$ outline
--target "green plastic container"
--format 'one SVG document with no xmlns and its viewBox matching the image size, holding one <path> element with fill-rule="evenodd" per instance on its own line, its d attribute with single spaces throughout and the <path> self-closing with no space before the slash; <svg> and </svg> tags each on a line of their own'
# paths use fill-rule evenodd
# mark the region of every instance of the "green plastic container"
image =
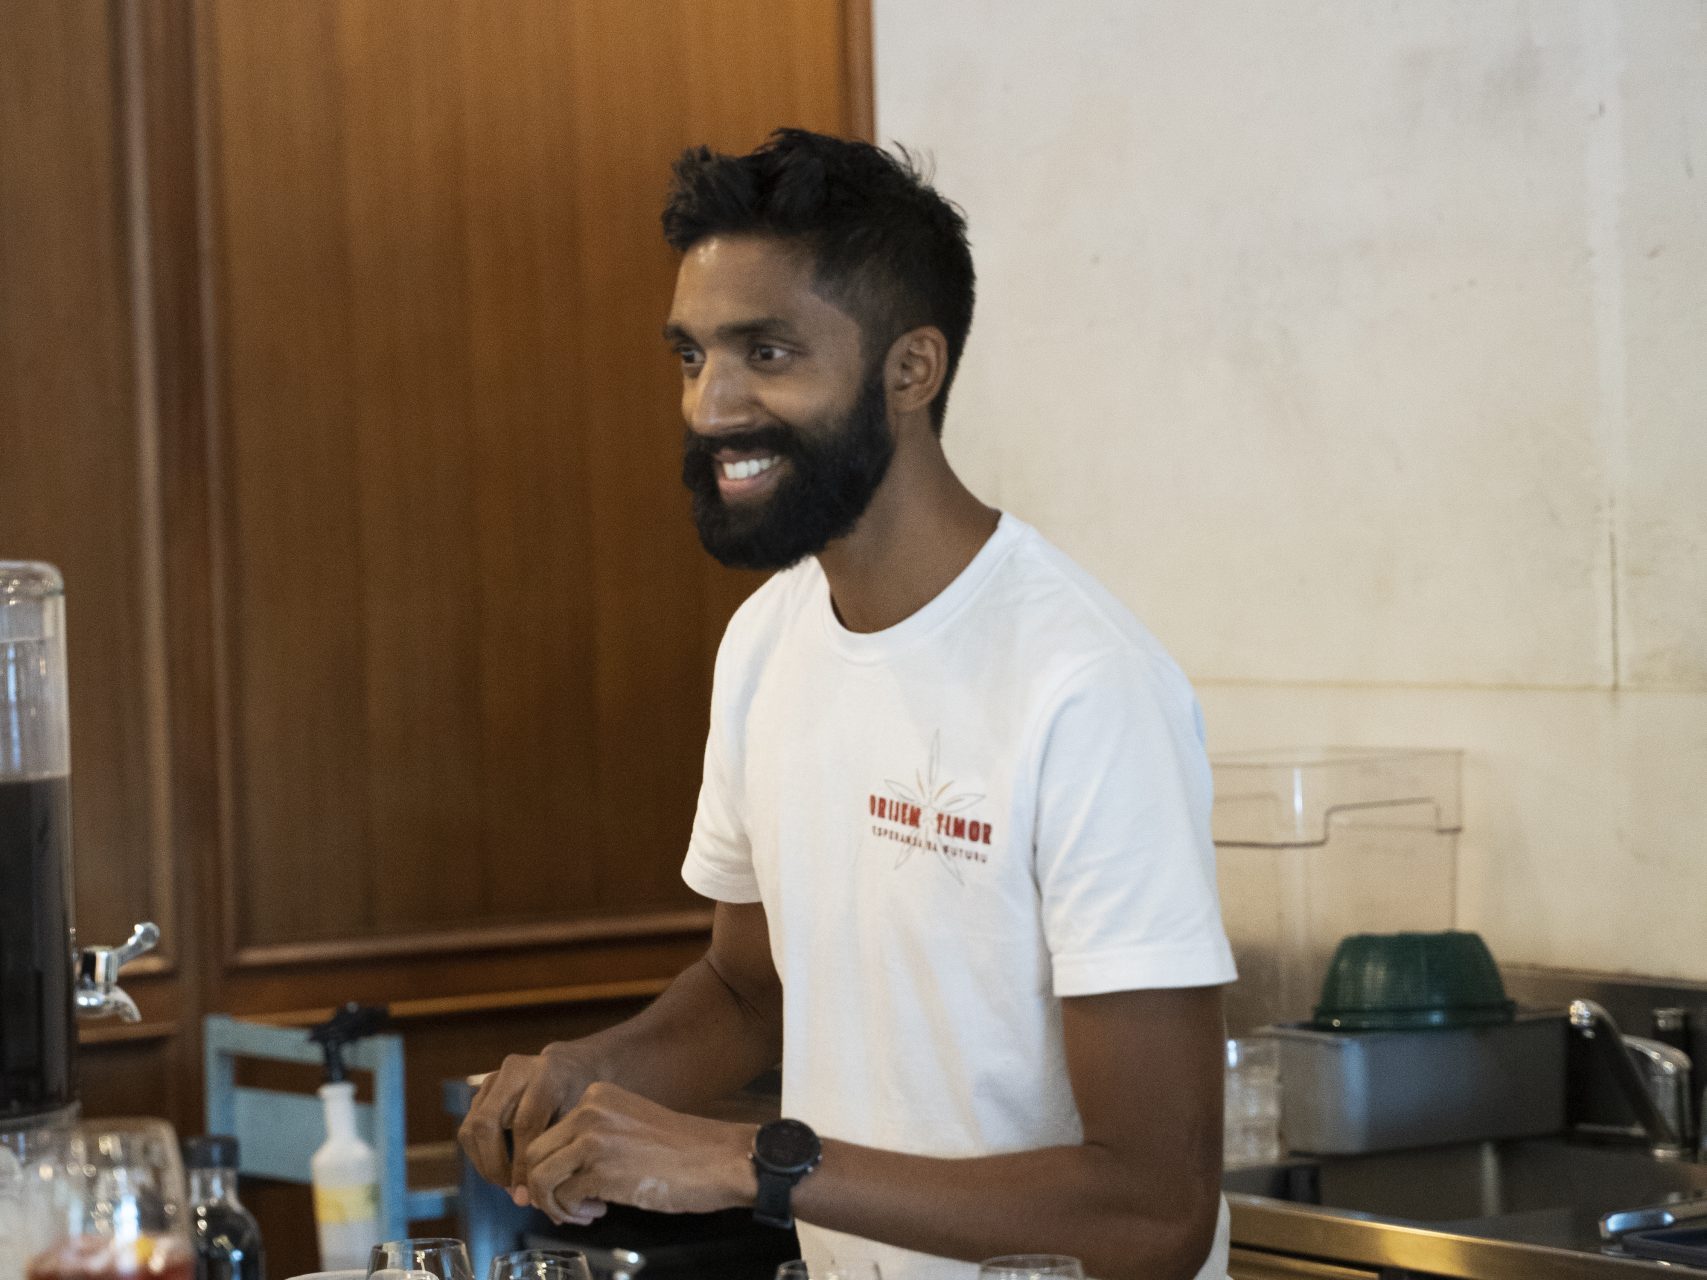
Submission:
<svg viewBox="0 0 1707 1280">
<path fill-rule="evenodd" d="M 1329 966 L 1313 1025 L 1321 1029 L 1343 1031 L 1405 1030 L 1496 1025 L 1513 1021 L 1515 1004 L 1508 998 L 1491 952 L 1478 934 L 1461 930 L 1428 933 L 1358 934 L 1341 939 Z"/>
</svg>

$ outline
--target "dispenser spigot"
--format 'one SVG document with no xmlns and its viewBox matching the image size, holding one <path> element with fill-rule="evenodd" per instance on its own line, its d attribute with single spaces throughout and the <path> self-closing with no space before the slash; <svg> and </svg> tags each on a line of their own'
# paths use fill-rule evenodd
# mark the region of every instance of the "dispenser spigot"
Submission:
<svg viewBox="0 0 1707 1280">
<path fill-rule="evenodd" d="M 140 1021 L 140 1011 L 132 998 L 118 984 L 118 977 L 123 966 L 156 947 L 160 938 L 159 928 L 152 921 L 136 924 L 129 939 L 118 947 L 87 947 L 79 950 L 75 1005 L 82 1017 L 97 1018 L 116 1013 L 124 1022 Z"/>
</svg>

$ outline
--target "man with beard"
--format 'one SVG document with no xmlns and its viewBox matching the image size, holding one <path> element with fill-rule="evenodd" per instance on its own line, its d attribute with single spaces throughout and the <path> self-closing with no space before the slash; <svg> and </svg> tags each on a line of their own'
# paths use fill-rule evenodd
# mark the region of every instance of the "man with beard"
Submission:
<svg viewBox="0 0 1707 1280">
<path fill-rule="evenodd" d="M 704 777 L 683 877 L 717 904 L 710 950 L 641 1015 L 603 1033 L 509 1060 L 484 1083 L 460 1136 L 478 1170 L 558 1220 L 589 1221 L 609 1200 L 677 1213 L 751 1206 L 762 1222 L 798 1225 L 808 1259 L 879 1263 L 885 1280 L 972 1276 L 976 1259 L 1011 1253 L 1070 1253 L 1103 1278 L 1225 1275 L 1227 1214 L 1219 1192 L 1222 985 L 1234 976 L 1218 913 L 1209 829 L 1209 780 L 1195 698 L 1176 666 L 1120 603 L 1027 525 L 980 502 L 954 474 L 939 443 L 948 390 L 970 326 L 974 276 L 962 218 L 910 165 L 869 145 L 784 129 L 752 155 L 684 154 L 664 217 L 666 237 L 682 256 L 666 337 L 682 363 L 684 473 L 703 545 L 723 563 L 777 571 L 732 618 L 717 659 Z M 755 1129 L 688 1115 L 782 1060 L 784 1120 Z"/>
</svg>

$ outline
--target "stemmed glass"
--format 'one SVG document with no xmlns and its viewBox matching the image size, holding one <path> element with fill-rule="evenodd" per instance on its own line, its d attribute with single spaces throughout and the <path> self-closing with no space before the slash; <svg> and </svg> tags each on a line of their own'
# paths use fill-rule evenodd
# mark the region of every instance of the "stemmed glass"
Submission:
<svg viewBox="0 0 1707 1280">
<path fill-rule="evenodd" d="M 531 1249 L 494 1256 L 490 1266 L 488 1280 L 594 1280 L 584 1253 L 576 1250 L 549 1250 Z"/>
<path fill-rule="evenodd" d="M 381 1243 L 372 1249 L 367 1271 L 369 1278 L 380 1272 L 423 1272 L 443 1280 L 474 1280 L 472 1264 L 466 1246 L 461 1240 L 450 1238 L 414 1238 Z"/>
<path fill-rule="evenodd" d="M 1005 1256 L 989 1259 L 981 1263 L 979 1269 L 980 1280 L 1084 1280 L 1084 1271 L 1079 1259 L 1063 1255 L 1027 1254 Z"/>
<path fill-rule="evenodd" d="M 107 1119 L 79 1124 L 67 1132 L 56 1150 L 35 1162 L 26 1175 L 22 1199 L 26 1238 L 23 1242 L 30 1280 L 93 1280 L 145 1272 L 154 1280 L 193 1280 L 196 1258 L 189 1238 L 185 1181 L 177 1137 L 170 1124 L 154 1119 Z"/>
</svg>

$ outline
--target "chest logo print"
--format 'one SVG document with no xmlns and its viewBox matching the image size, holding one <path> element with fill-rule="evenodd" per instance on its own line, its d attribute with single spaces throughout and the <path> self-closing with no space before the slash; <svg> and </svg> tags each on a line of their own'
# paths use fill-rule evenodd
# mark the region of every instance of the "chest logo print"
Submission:
<svg viewBox="0 0 1707 1280">
<path fill-rule="evenodd" d="M 993 830 L 990 823 L 965 815 L 985 797 L 984 793 L 956 792 L 954 779 L 940 780 L 940 730 L 933 736 L 927 768 L 916 772 L 912 785 L 885 778 L 886 795 L 872 794 L 867 798 L 873 836 L 899 844 L 895 865 L 897 870 L 908 862 L 916 850 L 929 854 L 959 883 L 964 883 L 963 864 L 988 862 Z"/>
</svg>

